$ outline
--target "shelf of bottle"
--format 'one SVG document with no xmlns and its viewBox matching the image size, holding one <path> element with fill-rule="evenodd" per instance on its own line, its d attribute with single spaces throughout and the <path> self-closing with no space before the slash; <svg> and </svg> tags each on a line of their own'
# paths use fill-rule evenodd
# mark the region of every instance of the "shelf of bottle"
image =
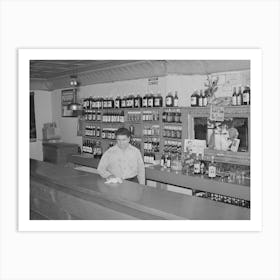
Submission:
<svg viewBox="0 0 280 280">
<path fill-rule="evenodd" d="M 183 123 L 181 122 L 162 122 L 163 125 L 183 125 Z"/>
<path fill-rule="evenodd" d="M 143 119 L 142 123 L 144 124 L 157 123 L 157 124 L 162 122 L 159 120 L 148 120 L 144 121 Z"/>
<path fill-rule="evenodd" d="M 158 151 L 157 152 L 150 150 L 144 150 L 143 149 L 144 153 L 150 153 L 159 154 L 162 152 Z"/>
<path fill-rule="evenodd" d="M 144 138 L 145 137 L 151 137 L 160 138 L 162 136 L 158 135 L 144 135 L 144 133 L 142 137 Z"/>
<path fill-rule="evenodd" d="M 164 137 L 164 136 L 161 138 L 168 140 L 178 140 L 178 141 L 183 139 L 181 138 L 177 138 L 173 137 L 175 138 L 169 137 Z"/>
<path fill-rule="evenodd" d="M 100 120 L 101 121 L 95 120 L 82 120 L 86 122 L 90 122 L 93 123 L 91 122 L 96 123 L 104 123 Z"/>
<path fill-rule="evenodd" d="M 127 123 L 129 123 L 131 125 L 138 124 L 142 124 L 142 122 L 140 121 L 129 121 L 128 119 Z"/>
</svg>

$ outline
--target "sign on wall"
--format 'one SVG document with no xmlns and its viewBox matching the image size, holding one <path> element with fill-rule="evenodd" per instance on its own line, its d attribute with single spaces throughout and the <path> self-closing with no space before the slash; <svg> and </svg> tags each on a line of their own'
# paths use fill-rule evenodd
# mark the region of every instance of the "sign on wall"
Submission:
<svg viewBox="0 0 280 280">
<path fill-rule="evenodd" d="M 68 109 L 68 105 L 74 102 L 74 90 L 72 89 L 61 90 L 61 116 L 64 117 L 75 117 L 77 116 L 76 112 L 72 112 L 74 111 Z"/>
</svg>

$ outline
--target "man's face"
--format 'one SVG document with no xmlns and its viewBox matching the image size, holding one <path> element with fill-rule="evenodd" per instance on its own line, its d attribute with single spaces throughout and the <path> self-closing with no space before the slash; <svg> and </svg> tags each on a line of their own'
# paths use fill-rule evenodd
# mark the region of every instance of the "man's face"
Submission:
<svg viewBox="0 0 280 280">
<path fill-rule="evenodd" d="M 121 149 L 125 150 L 128 146 L 129 145 L 130 137 L 128 137 L 125 135 L 119 135 L 116 137 L 117 141 L 117 146 Z"/>
</svg>

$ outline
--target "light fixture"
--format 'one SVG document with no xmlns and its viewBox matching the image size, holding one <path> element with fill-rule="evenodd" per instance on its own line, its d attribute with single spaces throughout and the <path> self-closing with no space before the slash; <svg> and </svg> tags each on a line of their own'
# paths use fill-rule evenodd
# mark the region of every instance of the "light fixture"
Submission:
<svg viewBox="0 0 280 280">
<path fill-rule="evenodd" d="M 77 75 L 71 75 L 70 78 L 70 84 L 73 89 L 73 102 L 68 105 L 68 109 L 74 111 L 81 111 L 82 113 L 83 107 L 80 103 L 77 102 L 77 95 L 79 84 L 77 77 Z"/>
</svg>

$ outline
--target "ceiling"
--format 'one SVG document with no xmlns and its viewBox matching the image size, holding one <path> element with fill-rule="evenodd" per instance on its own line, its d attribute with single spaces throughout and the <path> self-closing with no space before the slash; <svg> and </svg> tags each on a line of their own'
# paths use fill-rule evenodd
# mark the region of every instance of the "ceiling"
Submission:
<svg viewBox="0 0 280 280">
<path fill-rule="evenodd" d="M 76 74 L 80 72 L 99 70 L 103 69 L 110 68 L 126 64 L 136 62 L 136 60 L 129 60 L 131 61 L 123 60 L 30 60 L 30 79 L 49 79 L 67 75 L 71 75 Z"/>
</svg>

